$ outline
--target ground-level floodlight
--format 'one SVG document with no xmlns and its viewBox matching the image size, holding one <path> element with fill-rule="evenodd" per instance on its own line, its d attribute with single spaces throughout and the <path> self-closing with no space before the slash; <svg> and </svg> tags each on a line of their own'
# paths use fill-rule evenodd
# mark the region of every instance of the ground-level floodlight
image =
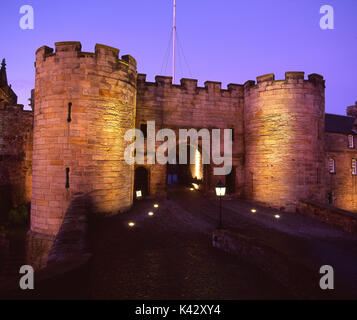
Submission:
<svg viewBox="0 0 357 320">
<path fill-rule="evenodd" d="M 199 190 L 200 188 L 201 180 L 200 180 L 196 177 L 192 179 L 192 183 L 191 183 L 193 187 L 195 190 Z"/>
<path fill-rule="evenodd" d="M 142 191 L 141 190 L 137 190 L 136 193 L 136 199 L 142 199 Z"/>
<path fill-rule="evenodd" d="M 196 183 L 192 183 L 193 188 L 196 190 L 200 189 L 199 188 L 199 185 Z"/>
</svg>

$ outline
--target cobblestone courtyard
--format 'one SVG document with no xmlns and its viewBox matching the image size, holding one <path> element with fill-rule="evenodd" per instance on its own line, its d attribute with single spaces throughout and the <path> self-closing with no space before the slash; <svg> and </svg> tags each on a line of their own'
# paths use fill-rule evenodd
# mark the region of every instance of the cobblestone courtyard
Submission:
<svg viewBox="0 0 357 320">
<path fill-rule="evenodd" d="M 91 296 L 97 299 L 279 299 L 304 298 L 304 292 L 296 293 L 283 286 L 275 279 L 248 261 L 242 261 L 236 256 L 212 247 L 210 234 L 217 224 L 217 201 L 205 199 L 199 192 L 193 192 L 188 189 L 173 189 L 169 191 L 168 200 L 159 202 L 159 209 L 153 209 L 154 201 L 144 201 L 137 203 L 131 212 L 114 217 L 96 221 L 92 236 L 94 255 L 91 271 Z M 335 230 L 325 225 L 294 214 L 282 215 L 278 225 L 274 217 L 276 211 L 260 208 L 255 216 L 250 214 L 251 204 L 235 200 L 224 201 L 224 224 L 232 230 L 246 234 L 253 234 L 264 239 L 292 255 L 302 255 L 307 261 L 311 260 L 315 263 L 331 263 L 335 268 L 339 292 L 335 293 L 321 292 L 321 298 L 350 298 L 357 295 L 353 284 L 345 288 L 346 281 L 337 277 L 343 272 L 347 277 L 356 276 L 355 268 L 357 261 L 355 249 L 357 241 L 355 237 Z M 131 221 L 135 222 L 135 227 L 131 228 L 127 225 Z M 155 216 L 148 216 L 148 211 L 153 211 Z"/>
</svg>

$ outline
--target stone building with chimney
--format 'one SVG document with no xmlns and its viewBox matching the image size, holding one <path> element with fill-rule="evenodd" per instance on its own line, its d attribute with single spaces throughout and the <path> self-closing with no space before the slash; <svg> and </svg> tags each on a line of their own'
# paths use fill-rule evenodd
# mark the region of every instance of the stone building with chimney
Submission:
<svg viewBox="0 0 357 320">
<path fill-rule="evenodd" d="M 0 108 L 2 108 L 6 105 L 16 105 L 17 103 L 17 97 L 14 91 L 12 90 L 11 85 L 8 85 L 5 59 L 3 59 L 1 64 L 0 75 Z"/>
<path fill-rule="evenodd" d="M 17 105 L 17 96 L 8 83 L 5 60 L 3 58 L 0 71 L 0 215 L 7 215 L 8 211 L 13 207 L 24 204 L 29 204 L 31 200 L 32 146 L 33 118 L 33 112 L 24 110 L 22 105 Z"/>
</svg>

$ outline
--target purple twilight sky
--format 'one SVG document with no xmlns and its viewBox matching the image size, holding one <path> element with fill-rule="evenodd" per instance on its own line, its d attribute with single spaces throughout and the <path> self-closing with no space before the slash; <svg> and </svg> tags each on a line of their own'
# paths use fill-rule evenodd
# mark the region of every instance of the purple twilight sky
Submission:
<svg viewBox="0 0 357 320">
<path fill-rule="evenodd" d="M 341 114 L 345 114 L 345 108 L 357 102 L 357 0 L 255 0 L 251 1 L 231 0 L 177 0 L 177 27 L 179 39 L 191 72 L 182 57 L 177 62 L 177 79 L 184 77 L 192 77 L 198 79 L 201 86 L 205 80 L 221 81 L 224 89 L 227 83 L 241 83 L 266 73 L 275 73 L 277 79 L 283 79 L 285 71 L 302 71 L 322 74 L 326 80 L 326 112 Z M 0 27 L 2 31 L 2 40 L 0 44 L 0 58 L 6 57 L 8 78 L 19 98 L 19 103 L 27 105 L 31 90 L 34 86 L 34 62 L 36 49 L 43 45 L 54 46 L 55 41 L 81 41 L 84 51 L 94 51 L 95 42 L 117 47 L 121 50 L 120 54 L 132 54 L 138 62 L 138 72 L 147 74 L 148 81 L 153 81 L 156 74 L 171 75 L 171 57 L 164 59 L 168 46 L 172 24 L 172 10 L 173 0 L 103 0 L 99 1 L 87 0 L 63 0 L 59 1 L 37 0 L 2 0 L 0 5 L 1 11 Z M 31 5 L 34 10 L 34 30 L 22 30 L 19 25 L 20 15 L 19 10 L 22 5 Z M 319 9 L 323 5 L 331 5 L 334 9 L 334 30 L 322 30 L 319 23 L 322 16 Z M 167 69 L 164 61 L 168 60 Z"/>
</svg>

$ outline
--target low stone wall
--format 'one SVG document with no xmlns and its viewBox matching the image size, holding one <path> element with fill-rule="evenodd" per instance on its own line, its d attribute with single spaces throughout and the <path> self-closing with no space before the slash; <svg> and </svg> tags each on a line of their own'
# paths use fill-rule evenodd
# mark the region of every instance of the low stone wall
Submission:
<svg viewBox="0 0 357 320">
<path fill-rule="evenodd" d="M 91 213 L 91 204 L 90 197 L 83 195 L 79 195 L 72 202 L 65 216 L 59 232 L 54 240 L 37 234 L 29 233 L 30 242 L 27 244 L 28 264 L 34 267 L 35 271 L 35 289 L 23 291 L 19 287 L 20 273 L 17 279 L 10 279 L 0 285 L 0 299 L 86 299 L 90 297 L 89 284 L 88 280 L 91 255 L 88 232 L 89 216 Z"/>
<path fill-rule="evenodd" d="M 306 266 L 303 261 L 289 256 L 269 246 L 254 238 L 249 237 L 227 230 L 213 230 L 212 239 L 212 243 L 214 247 L 236 255 L 241 259 L 250 263 L 256 266 L 278 281 L 284 286 L 289 288 L 292 293 L 298 298 L 302 296 L 306 298 L 313 299 L 317 298 L 321 292 L 318 287 L 319 281 L 318 274 L 319 266 L 315 265 Z"/>
<path fill-rule="evenodd" d="M 310 217 L 337 227 L 342 230 L 352 233 L 357 234 L 357 214 L 351 213 L 351 212 L 339 209 L 332 206 L 321 204 L 317 202 L 309 201 L 300 201 L 298 207 L 299 213 L 306 215 Z"/>
<path fill-rule="evenodd" d="M 74 257 L 76 257 L 90 253 L 88 234 L 88 215 L 91 210 L 90 205 L 90 198 L 86 196 L 79 196 L 71 203 L 60 229 L 55 239 L 47 260 L 47 265 L 51 264 Z"/>
<path fill-rule="evenodd" d="M 54 242 L 55 237 L 47 235 L 43 235 L 30 231 L 27 233 L 26 246 L 26 260 L 28 264 L 32 266 L 36 270 L 40 270 L 46 267 L 48 257 Z"/>
</svg>

